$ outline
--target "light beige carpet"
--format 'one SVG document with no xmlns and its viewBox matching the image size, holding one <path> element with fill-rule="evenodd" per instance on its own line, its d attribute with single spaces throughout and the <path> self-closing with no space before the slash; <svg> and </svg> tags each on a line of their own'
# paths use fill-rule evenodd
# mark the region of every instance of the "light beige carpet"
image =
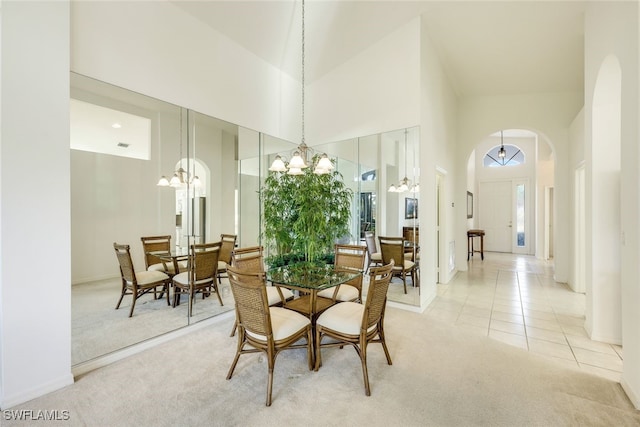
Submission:
<svg viewBox="0 0 640 427">
<path fill-rule="evenodd" d="M 386 327 L 393 366 L 387 365 L 380 345 L 372 345 L 368 352 L 372 396 L 365 396 L 359 359 L 352 348 L 326 349 L 323 353 L 323 367 L 317 372 L 307 370 L 304 351 L 297 350 L 280 353 L 276 362 L 272 407 L 265 407 L 267 368 L 263 358 L 258 355 L 242 356 L 231 381 L 225 378 L 235 351 L 236 339 L 228 336 L 233 319 L 227 318 L 213 325 L 90 373 L 78 379 L 74 385 L 11 409 L 69 410 L 70 421 L 49 424 L 82 426 L 436 426 L 640 426 L 640 413 L 633 408 L 618 383 L 555 364 L 534 354 L 427 319 L 424 315 L 388 308 Z M 22 426 L 28 423 L 4 420 L 2 426 Z"/>
</svg>

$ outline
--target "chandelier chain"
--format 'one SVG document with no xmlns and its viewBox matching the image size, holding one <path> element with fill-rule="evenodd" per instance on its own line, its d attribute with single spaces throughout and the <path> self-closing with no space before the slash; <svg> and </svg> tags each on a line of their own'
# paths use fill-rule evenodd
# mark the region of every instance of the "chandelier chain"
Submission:
<svg viewBox="0 0 640 427">
<path fill-rule="evenodd" d="M 302 35 L 301 42 L 302 40 L 301 59 L 301 97 L 302 101 L 301 116 L 302 121 L 301 124 L 301 140 L 303 145 L 305 142 L 305 18 L 304 20 L 305 12 L 305 4 L 304 0 L 302 0 L 302 23 L 301 27 L 302 31 Z"/>
</svg>

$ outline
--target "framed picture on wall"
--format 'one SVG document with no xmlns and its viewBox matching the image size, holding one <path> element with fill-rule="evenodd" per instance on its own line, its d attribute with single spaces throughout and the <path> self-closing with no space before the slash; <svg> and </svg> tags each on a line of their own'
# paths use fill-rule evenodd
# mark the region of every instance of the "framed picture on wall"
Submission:
<svg viewBox="0 0 640 427">
<path fill-rule="evenodd" d="M 467 191 L 467 218 L 473 218 L 473 193 Z"/>
<path fill-rule="evenodd" d="M 418 218 L 418 199 L 414 198 L 405 198 L 405 219 L 414 219 Z"/>
</svg>

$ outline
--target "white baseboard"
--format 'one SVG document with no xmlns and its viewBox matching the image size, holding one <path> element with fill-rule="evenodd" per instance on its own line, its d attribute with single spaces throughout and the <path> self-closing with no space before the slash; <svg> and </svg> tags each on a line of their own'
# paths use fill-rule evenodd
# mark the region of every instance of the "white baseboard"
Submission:
<svg viewBox="0 0 640 427">
<path fill-rule="evenodd" d="M 634 389 L 631 388 L 624 378 L 622 378 L 620 383 L 623 389 L 634 406 L 637 410 L 640 410 L 640 396 L 636 393 Z"/>
</svg>

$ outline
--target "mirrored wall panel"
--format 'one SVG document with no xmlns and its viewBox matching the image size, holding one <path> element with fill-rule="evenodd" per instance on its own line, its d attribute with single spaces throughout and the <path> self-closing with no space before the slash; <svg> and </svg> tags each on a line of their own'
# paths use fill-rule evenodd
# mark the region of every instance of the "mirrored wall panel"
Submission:
<svg viewBox="0 0 640 427">
<path fill-rule="evenodd" d="M 150 262 L 141 238 L 151 236 L 168 236 L 168 252 L 176 256 L 187 254 L 191 244 L 220 241 L 222 234 L 240 236 L 248 242 L 259 241 L 258 216 L 242 218 L 239 212 L 240 194 L 249 194 L 257 188 L 255 183 L 243 193 L 240 188 L 243 176 L 254 174 L 245 162 L 243 171 L 239 170 L 239 157 L 258 159 L 259 143 L 255 133 L 218 119 L 77 74 L 71 73 L 71 131 L 72 309 L 72 364 L 78 364 L 233 309 L 233 303 L 226 279 L 222 279 L 219 288 L 223 306 L 215 296 L 195 299 L 191 318 L 187 312 L 187 295 L 174 307 L 173 292 L 168 305 L 166 295 L 144 295 L 136 301 L 133 315 L 129 317 L 132 295 L 123 296 L 119 309 L 115 309 L 123 291 L 119 265 L 114 249 L 114 243 L 129 245 L 135 271 L 145 271 Z"/>
<path fill-rule="evenodd" d="M 388 299 L 399 303 L 420 306 L 419 269 L 420 265 L 419 222 L 420 196 L 419 142 L 419 127 L 411 127 L 368 136 L 313 146 L 308 148 L 307 157 L 311 158 L 315 154 L 325 154 L 332 159 L 346 186 L 352 190 L 350 233 L 339 239 L 340 242 L 368 246 L 372 253 L 381 253 L 380 237 L 398 237 L 404 239 L 404 254 L 408 269 L 414 269 L 415 273 L 408 272 L 405 279 L 394 277 L 388 295 Z M 272 163 L 276 155 L 290 159 L 294 151 L 300 151 L 298 145 L 283 141 L 269 146 L 265 152 L 268 164 Z"/>
</svg>

